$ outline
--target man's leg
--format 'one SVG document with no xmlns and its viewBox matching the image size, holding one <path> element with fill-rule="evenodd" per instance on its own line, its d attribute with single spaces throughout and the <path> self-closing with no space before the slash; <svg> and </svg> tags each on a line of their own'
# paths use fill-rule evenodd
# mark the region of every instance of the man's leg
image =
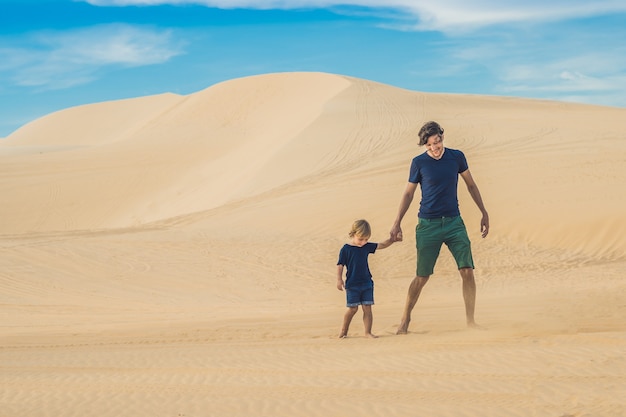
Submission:
<svg viewBox="0 0 626 417">
<path fill-rule="evenodd" d="M 460 268 L 459 271 L 463 282 L 462 286 L 463 290 L 463 296 L 465 304 L 466 316 L 467 323 L 468 327 L 478 327 L 474 319 L 475 306 L 476 294 L 476 287 L 474 275 L 472 268 Z"/>
<path fill-rule="evenodd" d="M 466 313 L 466 319 L 468 327 L 479 327 L 475 322 L 474 318 L 476 295 L 476 287 L 473 268 L 474 264 L 471 249 L 471 243 L 467 234 L 467 230 L 460 216 L 449 223 L 447 225 L 445 242 L 448 246 L 457 263 L 462 280 L 462 287 Z"/>
<path fill-rule="evenodd" d="M 409 287 L 404 310 L 400 325 L 398 326 L 397 334 L 407 334 L 408 328 L 411 318 L 411 313 L 418 299 L 423 288 L 427 282 L 430 276 L 416 276 L 411 283 Z"/>
</svg>

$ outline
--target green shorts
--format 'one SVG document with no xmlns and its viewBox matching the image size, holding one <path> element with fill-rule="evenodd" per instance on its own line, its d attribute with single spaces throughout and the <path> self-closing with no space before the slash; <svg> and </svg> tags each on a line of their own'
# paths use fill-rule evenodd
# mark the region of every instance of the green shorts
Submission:
<svg viewBox="0 0 626 417">
<path fill-rule="evenodd" d="M 433 274 L 435 264 L 440 252 L 441 247 L 444 242 L 447 245 L 455 260 L 459 269 L 464 268 L 474 268 L 470 242 L 464 222 L 460 216 L 454 217 L 445 217 L 434 219 L 426 219 L 420 218 L 416 230 L 417 266 L 416 275 L 425 277 Z"/>
</svg>

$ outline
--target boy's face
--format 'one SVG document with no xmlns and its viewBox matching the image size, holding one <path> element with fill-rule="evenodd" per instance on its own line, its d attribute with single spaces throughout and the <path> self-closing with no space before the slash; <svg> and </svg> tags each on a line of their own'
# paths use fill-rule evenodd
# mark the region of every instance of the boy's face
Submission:
<svg viewBox="0 0 626 417">
<path fill-rule="evenodd" d="M 361 247 L 365 245 L 368 241 L 370 237 L 370 236 L 365 237 L 367 236 L 354 235 L 352 239 L 352 243 L 356 246 Z"/>
</svg>

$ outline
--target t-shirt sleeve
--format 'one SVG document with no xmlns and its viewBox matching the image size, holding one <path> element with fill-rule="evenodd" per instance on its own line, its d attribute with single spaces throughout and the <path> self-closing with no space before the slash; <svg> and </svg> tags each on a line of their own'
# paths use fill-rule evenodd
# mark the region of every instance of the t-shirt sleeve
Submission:
<svg viewBox="0 0 626 417">
<path fill-rule="evenodd" d="M 345 246 L 343 247 L 342 247 L 339 253 L 339 257 L 337 263 L 337 265 L 341 265 L 345 266 L 347 263 Z"/>
<path fill-rule="evenodd" d="M 468 165 L 466 158 L 463 152 L 462 151 L 458 151 L 458 155 L 457 160 L 458 160 L 459 168 L 458 173 L 461 173 L 465 171 L 469 168 Z"/>
<path fill-rule="evenodd" d="M 367 244 L 368 246 L 367 250 L 368 248 L 369 253 L 375 253 L 378 246 L 378 243 L 368 242 Z"/>
<path fill-rule="evenodd" d="M 411 164 L 409 177 L 408 181 L 411 183 L 415 183 L 416 184 L 421 182 L 421 173 L 419 169 L 419 166 L 417 158 L 414 158 Z"/>
</svg>

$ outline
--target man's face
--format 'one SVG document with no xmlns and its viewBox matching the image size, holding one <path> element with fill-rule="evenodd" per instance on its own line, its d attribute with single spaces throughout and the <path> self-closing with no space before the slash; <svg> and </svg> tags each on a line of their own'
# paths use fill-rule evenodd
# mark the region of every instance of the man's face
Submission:
<svg viewBox="0 0 626 417">
<path fill-rule="evenodd" d="M 436 134 L 429 137 L 425 145 L 430 156 L 436 159 L 442 158 L 443 150 L 443 135 Z"/>
</svg>

